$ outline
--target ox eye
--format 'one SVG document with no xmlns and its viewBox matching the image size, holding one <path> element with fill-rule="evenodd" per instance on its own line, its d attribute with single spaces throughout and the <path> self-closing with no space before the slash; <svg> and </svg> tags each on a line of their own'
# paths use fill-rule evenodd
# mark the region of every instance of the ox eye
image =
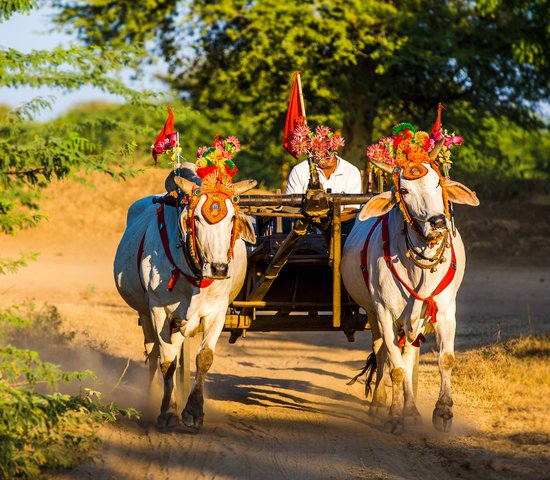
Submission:
<svg viewBox="0 0 550 480">
<path fill-rule="evenodd" d="M 201 219 L 199 216 L 195 215 L 194 216 L 194 221 L 198 223 L 200 223 Z"/>
<path fill-rule="evenodd" d="M 400 187 L 399 192 L 401 195 L 407 195 L 405 194 L 409 193 L 407 189 L 405 188 L 401 188 Z"/>
</svg>

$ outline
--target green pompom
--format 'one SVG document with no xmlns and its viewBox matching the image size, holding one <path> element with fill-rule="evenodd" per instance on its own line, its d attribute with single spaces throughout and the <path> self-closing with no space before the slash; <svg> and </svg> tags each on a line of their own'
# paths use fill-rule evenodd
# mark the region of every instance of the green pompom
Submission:
<svg viewBox="0 0 550 480">
<path fill-rule="evenodd" d="M 408 123 L 401 123 L 397 125 L 396 125 L 393 130 L 393 135 L 397 135 L 398 134 L 404 130 L 409 130 L 414 133 L 416 132 L 416 131 L 412 124 Z"/>
</svg>

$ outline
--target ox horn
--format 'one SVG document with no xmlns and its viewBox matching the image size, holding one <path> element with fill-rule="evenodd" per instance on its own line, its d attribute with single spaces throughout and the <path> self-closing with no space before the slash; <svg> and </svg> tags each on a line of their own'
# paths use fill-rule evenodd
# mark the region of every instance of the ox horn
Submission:
<svg viewBox="0 0 550 480">
<path fill-rule="evenodd" d="M 179 188 L 187 195 L 191 193 L 197 186 L 195 183 L 188 180 L 182 177 L 176 176 L 174 176 L 174 181 Z"/>
<path fill-rule="evenodd" d="M 244 180 L 233 184 L 233 186 L 235 194 L 239 195 L 253 188 L 257 185 L 257 181 L 255 180 Z"/>
<path fill-rule="evenodd" d="M 387 173 L 392 174 L 394 170 L 393 166 L 381 161 L 370 159 L 370 162 L 375 166 L 381 170 Z"/>
<path fill-rule="evenodd" d="M 440 152 L 445 140 L 444 138 L 441 138 L 439 142 L 435 145 L 431 151 L 430 150 L 429 157 L 430 161 L 434 161 L 437 157 Z"/>
</svg>

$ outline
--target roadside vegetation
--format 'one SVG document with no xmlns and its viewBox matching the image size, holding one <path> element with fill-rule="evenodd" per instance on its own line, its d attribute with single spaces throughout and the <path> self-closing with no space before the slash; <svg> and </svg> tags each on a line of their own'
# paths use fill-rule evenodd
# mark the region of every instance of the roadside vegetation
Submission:
<svg viewBox="0 0 550 480">
<path fill-rule="evenodd" d="M 498 422 L 502 430 L 519 434 L 538 434 L 546 438 L 546 444 L 550 443 L 550 425 L 547 421 L 547 408 L 550 395 L 550 379 L 548 375 L 548 363 L 550 359 L 550 334 L 532 334 L 511 339 L 472 350 L 458 353 L 455 367 L 453 371 L 453 380 L 455 388 L 461 395 L 464 403 L 472 407 L 485 410 L 494 422 Z M 494 409 L 495 404 L 501 408 Z M 505 412 L 505 421 L 502 413 Z"/>
<path fill-rule="evenodd" d="M 550 465 L 548 450 L 550 443 L 550 425 L 548 421 L 548 399 L 550 395 L 550 381 L 548 377 L 548 364 L 550 357 L 550 334 L 532 333 L 457 353 L 452 380 L 456 406 L 464 407 L 463 412 L 475 412 L 475 418 L 455 418 L 458 430 L 462 428 L 468 432 L 443 438 L 427 439 L 425 444 L 455 466 L 457 478 L 483 478 L 490 479 L 513 478 L 530 479 L 547 477 L 540 472 L 548 472 Z M 421 361 L 432 365 L 424 367 L 424 385 L 434 385 L 438 382 L 437 358 L 435 353 L 427 353 Z"/>
<path fill-rule="evenodd" d="M 0 479 L 25 478 L 39 478 L 43 469 L 68 468 L 78 465 L 98 442 L 97 431 L 106 422 L 114 423 L 119 416 L 137 416 L 138 412 L 132 409 L 123 409 L 104 401 L 100 392 L 81 387 L 77 395 L 58 393 L 64 385 L 78 383 L 95 377 L 93 371 L 65 371 L 58 365 L 42 361 L 37 351 L 14 347 L 10 341 L 37 334 L 52 341 L 58 340 L 57 327 L 60 320 L 54 307 L 37 309 L 29 305 L 0 309 L 0 404 Z M 20 267 L 24 260 L 13 262 L 0 262 L 0 271 L 14 271 L 17 262 Z"/>
</svg>

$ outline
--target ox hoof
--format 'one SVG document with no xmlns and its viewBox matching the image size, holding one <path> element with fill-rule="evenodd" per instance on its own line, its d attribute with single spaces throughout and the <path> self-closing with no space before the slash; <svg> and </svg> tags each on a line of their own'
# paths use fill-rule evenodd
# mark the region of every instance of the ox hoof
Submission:
<svg viewBox="0 0 550 480">
<path fill-rule="evenodd" d="M 179 424 L 179 420 L 177 415 L 173 413 L 170 412 L 166 413 L 162 413 L 158 416 L 157 421 L 157 429 L 164 430 L 176 428 Z"/>
<path fill-rule="evenodd" d="M 434 426 L 438 431 L 443 432 L 448 432 L 451 430 L 453 418 L 453 414 L 452 411 L 435 408 L 432 417 L 432 422 Z"/>
<path fill-rule="evenodd" d="M 200 430 L 203 424 L 204 415 L 195 416 L 187 409 L 182 412 L 182 417 L 183 423 L 186 427 L 192 431 L 196 432 Z"/>
<path fill-rule="evenodd" d="M 394 419 L 387 420 L 384 425 L 384 432 L 399 435 L 404 432 L 403 431 L 404 427 L 402 419 L 398 419 L 392 418 Z"/>
</svg>

